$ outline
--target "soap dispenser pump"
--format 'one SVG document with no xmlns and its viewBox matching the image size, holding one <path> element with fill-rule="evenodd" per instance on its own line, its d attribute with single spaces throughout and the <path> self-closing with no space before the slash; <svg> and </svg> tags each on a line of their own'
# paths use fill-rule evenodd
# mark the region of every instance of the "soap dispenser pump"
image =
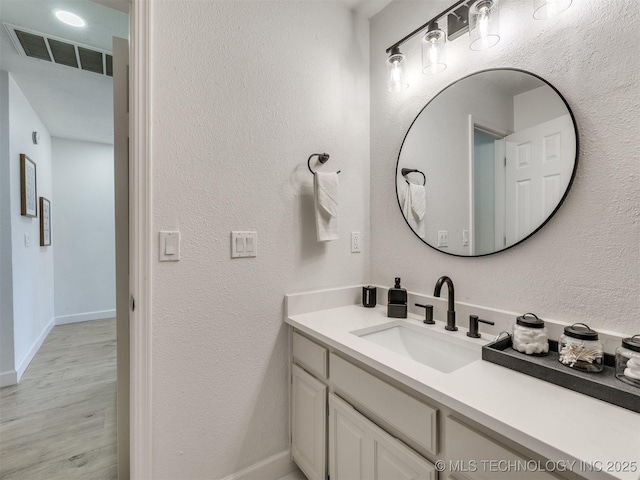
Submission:
<svg viewBox="0 0 640 480">
<path fill-rule="evenodd" d="M 407 290 L 401 287 L 401 278 L 396 276 L 394 287 L 389 289 L 388 296 L 388 317 L 395 318 L 407 318 Z"/>
</svg>

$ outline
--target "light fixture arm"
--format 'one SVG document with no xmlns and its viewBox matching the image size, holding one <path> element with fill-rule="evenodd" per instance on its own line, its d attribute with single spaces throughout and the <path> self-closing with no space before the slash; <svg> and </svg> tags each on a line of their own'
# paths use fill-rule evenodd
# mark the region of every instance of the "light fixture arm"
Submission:
<svg viewBox="0 0 640 480">
<path fill-rule="evenodd" d="M 451 6 L 422 25 L 418 28 L 412 32 L 407 35 L 403 38 L 386 49 L 386 52 L 389 53 L 395 48 L 399 48 L 403 44 L 414 36 L 428 28 L 431 23 L 436 22 L 441 18 L 450 13 L 454 11 L 459 7 L 464 4 L 469 6 L 476 1 L 474 0 L 458 0 Z"/>
</svg>

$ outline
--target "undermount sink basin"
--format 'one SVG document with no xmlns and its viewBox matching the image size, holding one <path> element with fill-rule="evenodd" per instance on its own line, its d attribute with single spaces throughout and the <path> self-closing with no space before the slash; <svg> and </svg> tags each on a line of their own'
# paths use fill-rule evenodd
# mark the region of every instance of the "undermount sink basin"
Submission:
<svg viewBox="0 0 640 480">
<path fill-rule="evenodd" d="M 477 360 L 481 359 L 481 345 L 462 338 L 455 338 L 454 335 L 465 335 L 461 332 L 453 333 L 444 333 L 428 327 L 423 327 L 400 321 L 393 322 L 352 332 L 353 334 L 387 349 L 445 373 L 449 373 Z"/>
</svg>

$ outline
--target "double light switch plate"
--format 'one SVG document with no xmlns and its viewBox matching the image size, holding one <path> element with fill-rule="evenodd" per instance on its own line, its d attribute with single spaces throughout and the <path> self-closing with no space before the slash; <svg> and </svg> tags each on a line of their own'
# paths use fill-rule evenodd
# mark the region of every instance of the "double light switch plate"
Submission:
<svg viewBox="0 0 640 480">
<path fill-rule="evenodd" d="M 248 257 L 257 257 L 257 232 L 253 231 L 231 231 L 231 258 Z"/>
</svg>

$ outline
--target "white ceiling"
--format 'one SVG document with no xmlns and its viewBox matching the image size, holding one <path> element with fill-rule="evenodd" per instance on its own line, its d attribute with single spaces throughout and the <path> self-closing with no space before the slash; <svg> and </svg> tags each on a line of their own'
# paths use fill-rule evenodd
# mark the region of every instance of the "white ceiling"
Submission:
<svg viewBox="0 0 640 480">
<path fill-rule="evenodd" d="M 0 33 L 0 69 L 9 71 L 52 136 L 104 143 L 113 143 L 112 78 L 106 76 L 20 55 L 13 44 L 6 30 L 3 26 Z M 127 4 L 121 0 L 100 0 L 100 4 L 87 0 L 0 0 L 0 20 L 35 31 L 110 51 L 112 36 L 128 38 L 128 14 L 123 12 Z M 86 20 L 88 26 L 81 28 L 70 27 L 58 21 L 53 15 L 54 8 L 75 12 Z M 110 5 L 120 9 L 110 8 L 104 5 Z"/>
</svg>

